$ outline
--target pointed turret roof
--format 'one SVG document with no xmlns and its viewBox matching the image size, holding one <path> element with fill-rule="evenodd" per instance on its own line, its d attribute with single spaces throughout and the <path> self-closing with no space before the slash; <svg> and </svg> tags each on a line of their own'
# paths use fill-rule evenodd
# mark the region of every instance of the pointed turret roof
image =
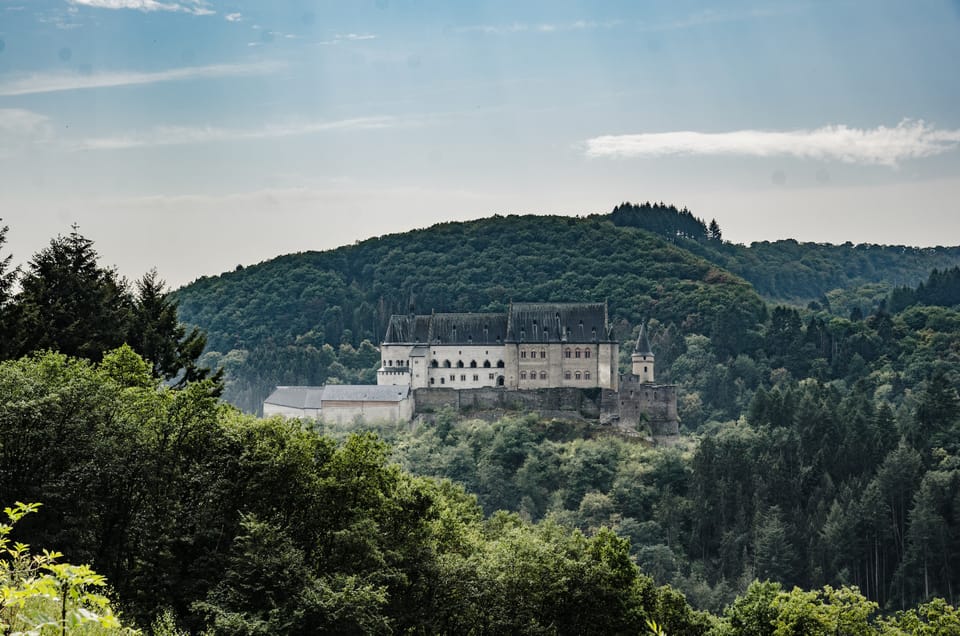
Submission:
<svg viewBox="0 0 960 636">
<path fill-rule="evenodd" d="M 634 350 L 634 353 L 652 356 L 653 354 L 647 334 L 646 323 L 642 323 Z"/>
</svg>

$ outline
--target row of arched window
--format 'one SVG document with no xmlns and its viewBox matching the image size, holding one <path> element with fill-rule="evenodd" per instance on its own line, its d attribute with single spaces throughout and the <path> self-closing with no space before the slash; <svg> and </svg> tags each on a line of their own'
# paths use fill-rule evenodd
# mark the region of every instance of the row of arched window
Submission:
<svg viewBox="0 0 960 636">
<path fill-rule="evenodd" d="M 409 367 L 409 360 L 387 360 L 386 365 L 387 366 Z"/>
<path fill-rule="evenodd" d="M 431 360 L 431 368 L 437 368 L 442 366 L 444 368 L 463 368 L 467 367 L 472 368 L 476 368 L 480 367 L 487 368 L 492 368 L 493 366 L 489 360 L 485 360 L 480 366 L 475 359 L 466 364 L 462 360 L 458 360 L 455 365 L 449 360 L 445 360 L 441 363 L 437 360 Z M 496 364 L 496 368 L 504 368 L 504 362 L 500 359 Z"/>
<path fill-rule="evenodd" d="M 564 358 L 574 358 L 578 359 L 583 358 L 589 359 L 592 355 L 591 349 L 567 348 L 564 351 Z M 539 351 L 520 349 L 520 359 L 536 359 Z M 544 359 L 547 357 L 546 350 L 541 349 L 539 352 L 539 358 Z"/>
</svg>

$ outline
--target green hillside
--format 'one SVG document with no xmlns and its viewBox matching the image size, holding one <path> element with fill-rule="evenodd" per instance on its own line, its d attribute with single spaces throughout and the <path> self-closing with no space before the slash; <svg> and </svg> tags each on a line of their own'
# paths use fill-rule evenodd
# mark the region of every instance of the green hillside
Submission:
<svg viewBox="0 0 960 636">
<path fill-rule="evenodd" d="M 329 380 L 371 382 L 378 357 L 369 342 L 378 343 L 390 314 L 407 312 L 412 303 L 418 311 L 482 311 L 503 309 L 511 300 L 564 301 L 608 301 L 617 336 L 625 341 L 643 318 L 653 318 L 664 324 L 674 324 L 685 333 L 715 334 L 734 355 L 764 312 L 763 302 L 747 283 L 686 250 L 642 229 L 616 226 L 605 217 L 499 216 L 471 222 L 441 224 L 427 229 L 376 238 L 330 251 L 293 254 L 216 277 L 203 278 L 176 292 L 183 321 L 206 329 L 209 345 L 204 364 L 225 366 L 227 373 L 226 399 L 246 410 L 254 412 L 276 384 L 319 384 Z M 724 334 L 740 334 L 724 341 Z"/>
<path fill-rule="evenodd" d="M 811 300 L 819 300 L 833 290 L 857 288 L 878 283 L 886 293 L 895 285 L 914 286 L 926 278 L 932 269 L 946 269 L 960 264 L 960 246 L 923 248 L 895 245 L 855 244 L 848 242 L 840 245 L 797 241 L 792 239 L 754 242 L 748 246 L 722 242 L 718 225 L 710 226 L 685 209 L 679 210 L 674 206 L 647 203 L 640 205 L 626 203 L 616 207 L 609 217 L 618 226 L 643 228 L 659 234 L 676 244 L 749 281 L 759 293 L 768 300 L 806 303 Z"/>
</svg>

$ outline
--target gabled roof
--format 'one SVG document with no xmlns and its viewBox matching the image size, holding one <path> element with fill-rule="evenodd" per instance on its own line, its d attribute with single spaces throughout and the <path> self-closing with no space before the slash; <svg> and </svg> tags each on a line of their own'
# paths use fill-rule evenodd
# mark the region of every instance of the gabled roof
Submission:
<svg viewBox="0 0 960 636">
<path fill-rule="evenodd" d="M 641 355 L 652 356 L 653 354 L 648 337 L 645 323 L 642 323 L 635 347 L 633 352 Z"/>
<path fill-rule="evenodd" d="M 605 303 L 512 303 L 507 313 L 437 313 L 429 315 L 395 315 L 390 318 L 384 343 L 456 344 L 461 345 L 499 344 L 505 342 L 560 342 L 581 343 L 612 342 L 612 335 L 607 319 L 607 307 Z"/>
<path fill-rule="evenodd" d="M 263 402 L 267 404 L 291 408 L 308 409 L 321 409 L 324 401 L 355 401 L 398 402 L 409 397 L 409 386 L 377 385 L 327 385 L 322 387 L 312 386 L 278 386 Z"/>
<path fill-rule="evenodd" d="M 405 385 L 325 385 L 323 392 L 323 401 L 357 401 L 398 402 L 408 397 L 409 393 L 409 386 Z"/>
<path fill-rule="evenodd" d="M 580 343 L 609 342 L 611 338 L 607 321 L 607 308 L 605 303 L 512 303 L 510 307 L 508 329 L 508 340 L 512 342 L 559 342 Z"/>
<path fill-rule="evenodd" d="M 428 343 L 431 315 L 392 315 L 383 341 L 387 343 Z"/>
<path fill-rule="evenodd" d="M 478 344 L 499 344 L 504 341 L 507 330 L 507 313 L 437 313 L 432 316 L 430 334 L 430 344 L 458 344 L 463 345 Z"/>
<path fill-rule="evenodd" d="M 324 387 L 310 386 L 279 386 L 264 400 L 264 404 L 293 408 L 308 409 L 320 409 Z"/>
</svg>

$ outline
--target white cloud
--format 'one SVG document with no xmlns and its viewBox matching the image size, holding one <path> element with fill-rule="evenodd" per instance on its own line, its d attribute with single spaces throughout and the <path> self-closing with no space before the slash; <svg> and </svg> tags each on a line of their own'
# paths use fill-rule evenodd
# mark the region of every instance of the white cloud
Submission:
<svg viewBox="0 0 960 636">
<path fill-rule="evenodd" d="M 37 74 L 0 78 L 0 96 L 12 96 L 73 90 L 147 84 L 163 82 L 265 74 L 275 71 L 281 66 L 276 63 L 263 62 L 244 64 L 223 64 L 180 68 L 151 72 L 125 71 L 106 71 L 88 74 L 66 73 L 55 73 Z"/>
<path fill-rule="evenodd" d="M 197 15 L 211 15 L 215 13 L 204 0 L 183 0 L 176 2 L 153 0 L 69 0 L 70 4 L 107 9 L 132 9 L 144 12 L 164 11 L 173 12 L 182 12 Z"/>
<path fill-rule="evenodd" d="M 0 109 L 0 135 L 33 136 L 39 135 L 46 136 L 49 132 L 49 120 L 46 116 L 24 109 Z"/>
<path fill-rule="evenodd" d="M 505 35 L 528 32 L 549 33 L 612 28 L 621 24 L 622 20 L 613 20 L 600 22 L 594 21 L 578 20 L 573 22 L 560 24 L 550 23 L 531 24 L 518 22 L 501 25 L 474 25 L 457 28 L 456 31 L 462 33 L 480 33 L 488 35 Z"/>
<path fill-rule="evenodd" d="M 744 130 L 721 133 L 708 133 L 688 131 L 599 136 L 586 140 L 586 156 L 620 158 L 657 157 L 673 155 L 752 156 L 756 157 L 789 156 L 811 159 L 834 160 L 850 163 L 895 166 L 903 160 L 937 155 L 955 149 L 960 143 L 960 130 L 940 130 L 922 121 L 904 120 L 894 127 L 879 126 L 872 129 L 851 128 L 844 125 L 828 126 L 812 130 L 776 131 Z"/>
<path fill-rule="evenodd" d="M 343 42 L 372 40 L 377 38 L 377 35 L 368 33 L 349 33 L 345 34 L 335 34 L 331 40 L 322 41 L 318 44 L 329 45 L 335 45 Z"/>
<path fill-rule="evenodd" d="M 25 109 L 7 108 L 0 108 L 0 158 L 5 158 L 16 156 L 25 149 L 49 142 L 53 134 L 53 128 L 48 117 Z"/>
<path fill-rule="evenodd" d="M 227 21 L 232 22 L 238 22 L 243 21 L 242 13 L 229 13 L 224 16 Z"/>
<path fill-rule="evenodd" d="M 328 121 L 300 122 L 270 125 L 253 129 L 233 129 L 210 126 L 198 127 L 186 127 L 164 126 L 147 131 L 115 136 L 85 139 L 70 148 L 74 150 L 113 150 L 143 147 L 150 147 L 279 138 L 314 134 L 323 132 L 336 131 L 382 129 L 412 123 L 389 116 L 362 117 Z"/>
</svg>

